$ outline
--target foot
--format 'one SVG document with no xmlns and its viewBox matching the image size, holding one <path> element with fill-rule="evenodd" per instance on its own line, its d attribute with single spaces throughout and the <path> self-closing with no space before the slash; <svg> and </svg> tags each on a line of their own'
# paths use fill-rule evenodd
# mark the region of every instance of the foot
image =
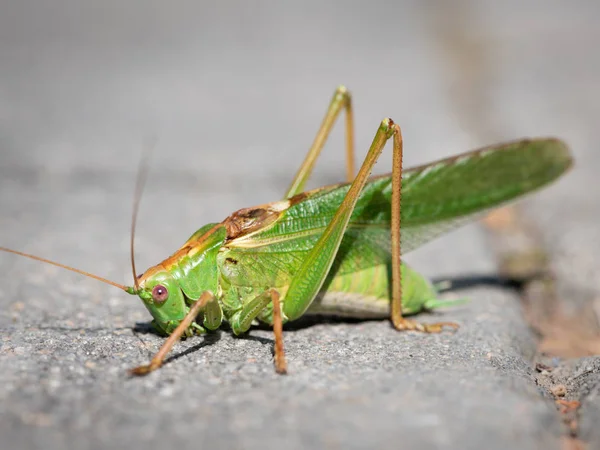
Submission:
<svg viewBox="0 0 600 450">
<path fill-rule="evenodd" d="M 275 367 L 276 373 L 283 375 L 287 374 L 287 361 L 286 363 L 285 357 L 279 359 L 276 355 L 275 360 Z"/>
<path fill-rule="evenodd" d="M 156 370 L 161 366 L 160 362 L 156 363 L 155 361 L 151 361 L 151 363 L 147 365 L 145 365 L 139 366 L 129 370 L 129 374 L 132 376 L 144 376 Z"/>
<path fill-rule="evenodd" d="M 393 325 L 396 330 L 403 331 L 416 331 L 428 333 L 439 333 L 443 331 L 445 327 L 451 328 L 455 330 L 459 328 L 459 324 L 452 322 L 441 322 L 429 324 L 425 324 L 414 321 L 408 319 L 402 318 L 397 321 L 393 321 Z"/>
</svg>

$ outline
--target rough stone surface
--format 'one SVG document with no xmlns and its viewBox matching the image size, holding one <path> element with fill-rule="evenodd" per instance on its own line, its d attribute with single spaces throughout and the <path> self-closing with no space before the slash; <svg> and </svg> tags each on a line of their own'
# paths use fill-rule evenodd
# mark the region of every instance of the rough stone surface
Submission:
<svg viewBox="0 0 600 450">
<path fill-rule="evenodd" d="M 476 2 L 381 2 L 377 5 L 302 2 L 291 6 L 216 6 L 212 3 L 99 3 L 61 2 L 21 2 L 2 8 L 0 50 L 0 244 L 54 259 L 120 282 L 129 282 L 128 235 L 133 180 L 143 142 L 159 138 L 139 219 L 137 249 L 139 271 L 169 254 L 203 223 L 221 220 L 235 209 L 278 199 L 304 156 L 335 86 L 345 82 L 354 93 L 359 155 L 363 154 L 381 119 L 389 113 L 404 129 L 406 164 L 412 165 L 500 140 L 547 134 L 559 136 L 571 143 L 579 165 L 567 179 L 527 201 L 527 211 L 544 235 L 565 298 L 574 303 L 600 299 L 597 227 L 600 212 L 593 187 L 600 163 L 597 151 L 600 59 L 596 51 L 598 6 L 592 1 L 573 8 L 569 2 L 482 3 Z M 478 227 L 470 226 L 411 254 L 412 265 L 435 278 L 453 278 L 473 286 L 446 295 L 471 298 L 471 302 L 422 320 L 454 320 L 462 324 L 460 331 L 433 336 L 394 332 L 387 322 L 305 321 L 288 326 L 285 336 L 291 374 L 281 378 L 272 371 L 272 332 L 254 329 L 246 338 L 233 338 L 227 330 L 178 344 L 168 365 L 144 379 L 128 379 L 126 369 L 147 361 L 164 340 L 148 331 L 148 315 L 139 301 L 111 287 L 55 268 L 8 255 L 0 256 L 0 432 L 2 448 L 89 449 L 126 448 L 364 448 L 369 446 L 419 448 L 560 448 L 563 429 L 549 389 L 534 370 L 535 341 L 521 314 L 517 292 L 470 282 L 495 273 L 494 257 Z M 580 400 L 580 438 L 600 447 L 596 424 L 600 419 L 598 357 L 572 362 L 560 376 L 573 398 Z M 343 131 L 336 129 L 311 182 L 316 185 L 338 181 L 343 174 Z M 389 155 L 378 164 L 377 172 L 389 169 Z"/>
<path fill-rule="evenodd" d="M 574 392 L 577 392 L 582 404 L 580 412 L 580 436 L 583 441 L 597 445 L 600 441 L 600 430 L 597 423 L 600 419 L 600 357 L 582 359 L 573 372 L 571 377 L 574 385 Z"/>
</svg>

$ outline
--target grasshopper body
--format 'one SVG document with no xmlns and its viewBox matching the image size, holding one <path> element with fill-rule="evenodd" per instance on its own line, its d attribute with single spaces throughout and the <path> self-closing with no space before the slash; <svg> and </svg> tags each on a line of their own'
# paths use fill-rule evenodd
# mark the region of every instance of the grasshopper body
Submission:
<svg viewBox="0 0 600 450">
<path fill-rule="evenodd" d="M 355 177 L 353 160 L 352 111 L 349 92 L 338 87 L 315 141 L 283 200 L 237 211 L 220 223 L 206 225 L 193 234 L 173 255 L 136 277 L 132 288 L 101 279 L 140 297 L 153 317 L 154 328 L 169 338 L 149 365 L 133 369 L 135 375 L 145 374 L 159 367 L 178 338 L 217 329 L 226 320 L 235 334 L 245 333 L 257 319 L 273 325 L 275 333 L 275 363 L 277 372 L 286 373 L 281 324 L 310 313 L 362 318 L 390 317 L 395 329 L 434 332 L 458 325 L 451 323 L 421 324 L 403 316 L 445 304 L 438 300 L 436 289 L 424 278 L 401 261 L 401 255 L 444 233 L 479 217 L 489 210 L 550 183 L 567 170 L 572 162 L 568 149 L 561 141 L 549 138 L 516 141 L 477 150 L 408 170 L 402 170 L 402 138 L 399 127 L 389 118 L 381 122 L 364 162 Z M 336 118 L 343 108 L 347 111 L 347 183 L 302 192 L 303 188 Z M 386 142 L 393 139 L 393 170 L 391 174 L 370 178 L 370 173 Z M 82 272 L 41 258 L 1 248 L 5 250 Z"/>
</svg>

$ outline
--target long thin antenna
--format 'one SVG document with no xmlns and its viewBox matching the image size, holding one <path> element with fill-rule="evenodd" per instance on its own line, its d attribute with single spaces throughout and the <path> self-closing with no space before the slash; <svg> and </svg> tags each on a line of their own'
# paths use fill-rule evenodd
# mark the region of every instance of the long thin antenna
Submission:
<svg viewBox="0 0 600 450">
<path fill-rule="evenodd" d="M 139 285 L 135 263 L 134 247 L 135 233 L 140 202 L 149 171 L 149 163 L 153 149 L 155 148 L 156 142 L 156 138 L 152 138 L 151 140 L 147 141 L 143 147 L 143 152 L 139 164 L 136 177 L 136 181 L 133 202 L 133 206 L 130 237 L 130 255 L 135 291 L 139 290 Z"/>
<path fill-rule="evenodd" d="M 43 258 L 33 255 L 10 249 L 4 247 L 0 247 L 0 251 L 2 251 L 18 255 L 46 263 L 80 274 L 114 286 L 123 290 L 129 293 L 129 289 L 128 287 L 109 280 L 93 274 L 56 262 Z"/>
</svg>

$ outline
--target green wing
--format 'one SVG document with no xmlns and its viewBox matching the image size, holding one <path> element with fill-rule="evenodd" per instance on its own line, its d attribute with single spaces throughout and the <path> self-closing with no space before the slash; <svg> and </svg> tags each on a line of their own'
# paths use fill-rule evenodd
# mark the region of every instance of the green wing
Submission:
<svg viewBox="0 0 600 450">
<path fill-rule="evenodd" d="M 407 252 L 442 234 L 468 223 L 491 209 L 536 190 L 552 182 L 569 169 L 572 164 L 572 159 L 566 144 L 556 139 L 535 139 L 502 144 L 481 149 L 408 170 L 403 180 L 402 219 L 402 231 L 407 237 L 401 241 L 403 252 Z"/>
<path fill-rule="evenodd" d="M 496 145 L 403 171 L 402 183 L 401 236 L 403 255 L 440 235 L 467 223 L 489 210 L 537 189 L 555 180 L 571 166 L 572 160 L 565 143 L 555 139 L 534 139 Z M 291 198 L 291 205 L 271 227 L 230 242 L 226 246 L 236 253 L 235 258 L 244 260 L 238 267 L 246 272 L 245 279 L 280 271 L 279 282 L 285 282 L 281 277 L 288 278 L 331 220 L 348 189 L 348 183 L 306 192 Z M 364 188 L 357 203 L 332 270 L 339 274 L 351 272 L 388 261 L 390 253 L 391 175 L 384 175 L 372 179 Z"/>
</svg>

